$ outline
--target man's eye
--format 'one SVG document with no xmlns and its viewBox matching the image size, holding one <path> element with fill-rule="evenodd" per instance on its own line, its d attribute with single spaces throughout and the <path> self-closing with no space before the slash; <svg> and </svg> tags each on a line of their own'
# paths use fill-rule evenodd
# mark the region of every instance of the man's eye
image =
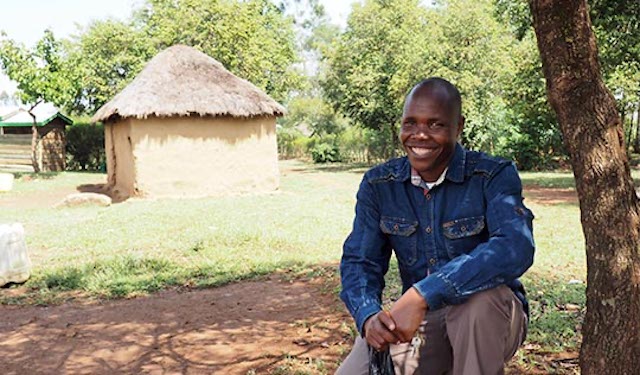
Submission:
<svg viewBox="0 0 640 375">
<path fill-rule="evenodd" d="M 431 124 L 431 128 L 444 128 L 446 125 L 442 123 L 436 122 Z"/>
</svg>

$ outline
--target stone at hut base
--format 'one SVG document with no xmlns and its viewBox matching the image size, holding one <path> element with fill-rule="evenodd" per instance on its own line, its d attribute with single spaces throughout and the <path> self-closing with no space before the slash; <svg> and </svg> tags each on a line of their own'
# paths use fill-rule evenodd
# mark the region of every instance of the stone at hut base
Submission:
<svg viewBox="0 0 640 375">
<path fill-rule="evenodd" d="M 108 196 L 103 194 L 93 193 L 75 193 L 69 195 L 61 202 L 55 205 L 56 208 L 63 207 L 90 206 L 88 205 L 105 207 L 111 205 L 112 199 Z"/>
</svg>

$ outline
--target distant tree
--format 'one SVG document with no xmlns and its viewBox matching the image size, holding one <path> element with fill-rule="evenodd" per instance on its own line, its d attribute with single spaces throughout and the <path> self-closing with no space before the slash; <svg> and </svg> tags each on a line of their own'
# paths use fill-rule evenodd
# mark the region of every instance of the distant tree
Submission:
<svg viewBox="0 0 640 375">
<path fill-rule="evenodd" d="M 299 70 L 295 69 L 294 64 L 298 59 L 292 19 L 284 15 L 282 10 L 268 0 L 147 0 L 134 16 L 135 25 L 142 30 L 151 41 L 158 51 L 175 44 L 185 44 L 196 48 L 218 60 L 233 73 L 252 82 L 279 101 L 284 101 L 291 90 L 300 87 L 303 79 Z"/>
<path fill-rule="evenodd" d="M 640 119 L 634 125 L 632 114 L 640 109 L 640 42 L 640 3 L 636 0 L 590 0 L 589 5 L 589 12 L 598 44 L 603 73 L 605 81 L 616 97 L 618 108 L 621 113 L 627 142 L 631 143 L 636 152 L 640 152 Z M 508 25 L 519 39 L 526 38 L 529 33 L 533 31 L 531 15 L 527 0 L 495 0 L 497 17 Z M 545 118 L 553 119 L 545 115 L 546 110 L 539 114 L 534 112 L 518 114 L 520 118 L 529 123 L 540 124 L 540 119 Z M 514 87 L 515 91 L 520 90 L 518 95 L 509 95 L 510 98 L 524 98 L 523 94 L 529 91 L 529 86 L 517 83 Z M 542 81 L 533 81 L 537 92 L 543 86 Z M 554 127 L 542 126 L 548 130 Z M 531 137 L 534 141 L 536 137 L 534 133 Z M 544 145 L 545 141 L 535 143 Z M 517 66 L 526 66 L 526 62 Z"/>
<path fill-rule="evenodd" d="M 401 0 L 395 1 L 367 0 L 362 5 L 355 3 L 349 18 L 346 30 L 329 50 L 325 50 L 328 66 L 322 86 L 328 101 L 335 109 L 351 119 L 358 125 L 375 130 L 383 141 L 380 154 L 386 158 L 395 154 L 397 147 L 397 122 L 401 113 L 402 102 L 407 90 L 413 82 L 425 73 L 421 71 L 424 66 L 423 58 L 427 43 L 424 32 L 427 28 L 426 10 L 420 5 L 418 0 Z"/>
<path fill-rule="evenodd" d="M 130 83 L 157 51 L 152 42 L 146 35 L 129 23 L 116 20 L 92 21 L 66 44 L 68 62 L 72 68 L 69 75 L 73 75 L 73 96 L 71 102 L 67 104 L 74 112 L 84 114 L 92 114 L 111 99 L 129 83 Z"/>
<path fill-rule="evenodd" d="M 40 172 L 40 167 L 36 154 L 38 138 L 37 124 L 33 109 L 45 100 L 58 106 L 63 106 L 70 101 L 71 83 L 71 78 L 63 56 L 61 43 L 56 39 L 50 30 L 46 30 L 43 37 L 39 40 L 33 49 L 28 49 L 24 46 L 4 37 L 0 41 L 0 66 L 10 79 L 18 83 L 18 94 L 21 101 L 29 106 L 29 114 L 33 117 L 32 134 L 32 164 L 35 172 Z"/>
<path fill-rule="evenodd" d="M 512 53 L 517 47 L 517 41 L 506 27 L 493 17 L 493 2 L 488 0 L 473 1 L 463 0 L 438 1 L 435 6 L 426 8 L 417 0 L 386 1 L 382 0 L 367 0 L 361 5 L 356 4 L 349 18 L 347 28 L 326 56 L 329 68 L 323 85 L 327 99 L 334 107 L 361 126 L 374 130 L 385 140 L 381 155 L 387 157 L 393 155 L 397 148 L 397 122 L 400 117 L 403 100 L 407 92 L 418 80 L 431 76 L 441 76 L 451 81 L 459 87 L 464 97 L 464 111 L 467 118 L 463 139 L 467 146 L 494 152 L 504 150 L 510 131 L 506 117 L 509 110 L 503 97 L 506 85 L 511 82 L 516 66 Z"/>
<path fill-rule="evenodd" d="M 640 322 L 637 318 L 640 306 L 640 206 L 630 173 L 621 121 L 614 98 L 603 82 L 595 38 L 585 0 L 530 0 L 531 11 L 546 80 L 549 101 L 557 115 L 571 159 L 580 203 L 582 228 L 585 236 L 587 259 L 587 309 L 584 322 L 580 363 L 582 374 L 637 374 L 640 367 Z"/>
</svg>

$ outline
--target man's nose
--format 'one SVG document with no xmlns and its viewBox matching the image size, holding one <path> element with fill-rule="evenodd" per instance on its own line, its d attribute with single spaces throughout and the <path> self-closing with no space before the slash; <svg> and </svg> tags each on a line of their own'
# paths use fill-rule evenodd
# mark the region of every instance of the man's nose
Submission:
<svg viewBox="0 0 640 375">
<path fill-rule="evenodd" d="M 424 124 L 420 124 L 418 125 L 417 125 L 413 134 L 414 137 L 424 138 L 428 138 L 431 136 L 428 125 Z"/>
</svg>

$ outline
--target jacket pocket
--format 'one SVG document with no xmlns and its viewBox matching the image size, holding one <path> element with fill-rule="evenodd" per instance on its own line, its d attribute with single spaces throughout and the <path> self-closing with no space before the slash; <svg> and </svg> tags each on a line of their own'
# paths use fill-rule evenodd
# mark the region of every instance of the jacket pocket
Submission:
<svg viewBox="0 0 640 375">
<path fill-rule="evenodd" d="M 486 239 L 481 235 L 485 227 L 485 220 L 484 216 L 476 216 L 478 217 L 463 218 L 450 221 L 443 223 L 442 227 L 448 254 L 451 259 L 463 254 L 472 251 L 478 245 Z"/>
<path fill-rule="evenodd" d="M 401 218 L 382 216 L 380 222 L 380 228 L 382 232 L 386 234 L 395 252 L 399 262 L 408 266 L 413 265 L 417 259 L 417 233 L 418 221 L 411 221 Z"/>
</svg>

